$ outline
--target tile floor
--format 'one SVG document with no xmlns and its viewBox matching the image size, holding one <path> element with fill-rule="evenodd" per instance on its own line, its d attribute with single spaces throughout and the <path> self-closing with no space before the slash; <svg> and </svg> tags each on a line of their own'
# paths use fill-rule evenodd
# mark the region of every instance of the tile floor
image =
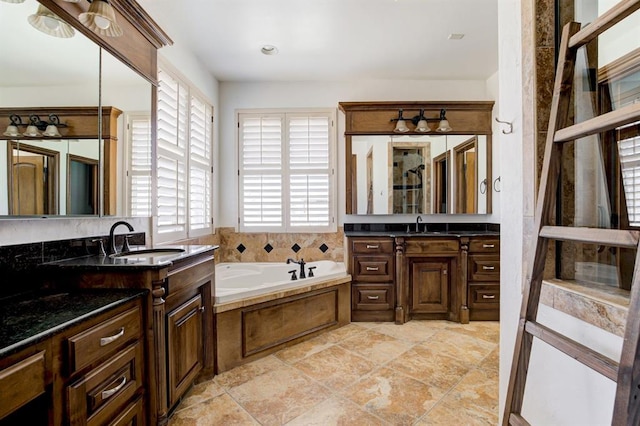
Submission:
<svg viewBox="0 0 640 426">
<path fill-rule="evenodd" d="M 443 321 L 411 321 L 401 326 L 390 323 L 353 323 L 216 376 L 212 380 L 193 386 L 170 418 L 170 426 L 195 425 L 467 425 L 496 425 L 498 421 L 498 390 L 499 322 L 475 322 L 465 325 Z"/>
</svg>

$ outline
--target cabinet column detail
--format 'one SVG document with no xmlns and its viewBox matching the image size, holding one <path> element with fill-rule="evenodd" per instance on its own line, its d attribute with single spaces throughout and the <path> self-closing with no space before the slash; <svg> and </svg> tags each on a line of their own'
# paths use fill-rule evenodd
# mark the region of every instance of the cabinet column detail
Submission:
<svg viewBox="0 0 640 426">
<path fill-rule="evenodd" d="M 459 315 L 461 324 L 465 324 L 469 323 L 468 294 L 468 261 L 469 239 L 468 237 L 462 237 L 460 240 L 460 261 L 461 271 L 459 280 L 459 286 L 458 293 L 461 297 L 460 302 L 460 310 Z"/>
<path fill-rule="evenodd" d="M 152 282 L 153 312 L 154 319 L 153 324 L 154 343 L 156 358 L 156 367 L 155 371 L 156 383 L 156 406 L 158 418 L 158 424 L 166 424 L 168 408 L 167 405 L 166 351 L 165 318 L 165 280 L 161 280 Z"/>
<path fill-rule="evenodd" d="M 396 267 L 396 276 L 395 280 L 396 284 L 397 304 L 395 310 L 395 324 L 404 324 L 406 320 L 407 309 L 406 306 L 408 298 L 408 287 L 402 284 L 407 282 L 407 277 L 405 277 L 406 271 L 405 272 L 404 261 L 405 243 L 404 238 L 400 237 L 401 238 L 395 238 L 395 253 L 396 259 L 395 263 Z"/>
</svg>

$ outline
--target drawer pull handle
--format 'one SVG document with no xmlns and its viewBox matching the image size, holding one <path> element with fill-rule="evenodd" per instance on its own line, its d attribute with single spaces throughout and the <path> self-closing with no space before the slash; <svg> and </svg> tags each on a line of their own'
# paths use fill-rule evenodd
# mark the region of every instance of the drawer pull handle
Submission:
<svg viewBox="0 0 640 426">
<path fill-rule="evenodd" d="M 119 384 L 113 388 L 106 390 L 101 392 L 101 396 L 103 400 L 110 398 L 113 395 L 123 388 L 127 382 L 127 379 L 124 375 L 121 379 Z"/>
<path fill-rule="evenodd" d="M 371 267 L 367 266 L 366 269 L 368 271 L 378 271 L 379 269 L 379 267 Z"/>
<path fill-rule="evenodd" d="M 483 248 L 495 248 L 495 244 L 483 244 Z"/>
<path fill-rule="evenodd" d="M 493 266 L 489 266 L 483 265 L 483 270 L 495 270 L 495 267 Z"/>
<path fill-rule="evenodd" d="M 114 335 L 108 337 L 104 337 L 100 339 L 100 346 L 105 346 L 116 340 L 120 338 L 124 335 L 125 331 L 125 327 L 121 327 L 119 331 L 119 332 Z"/>
<path fill-rule="evenodd" d="M 371 245 L 367 244 L 366 247 L 368 249 L 378 249 L 379 247 L 379 245 Z"/>
<path fill-rule="evenodd" d="M 486 294 L 482 295 L 482 298 L 485 299 L 495 299 L 496 296 L 494 295 L 487 295 Z"/>
<path fill-rule="evenodd" d="M 379 298 L 378 294 L 377 296 L 368 296 L 366 297 L 370 300 L 378 300 Z"/>
</svg>

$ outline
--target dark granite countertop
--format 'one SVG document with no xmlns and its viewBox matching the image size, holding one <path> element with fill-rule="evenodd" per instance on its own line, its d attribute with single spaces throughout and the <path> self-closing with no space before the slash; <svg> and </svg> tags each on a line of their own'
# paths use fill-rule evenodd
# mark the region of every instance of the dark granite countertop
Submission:
<svg viewBox="0 0 640 426">
<path fill-rule="evenodd" d="M 93 289 L 89 290 L 74 290 L 70 292 L 57 292 L 53 293 L 39 292 L 18 295 L 0 300 L 0 357 L 7 356 L 61 332 L 83 321 L 142 296 L 147 294 L 148 290 L 142 289 Z"/>
<path fill-rule="evenodd" d="M 355 231 L 345 232 L 346 237 L 392 237 L 390 238 L 399 237 L 464 237 L 487 236 L 500 236 L 500 232 L 483 230 L 485 231 L 480 230 L 476 231 L 438 231 L 416 232 L 405 232 L 383 231 Z"/>
<path fill-rule="evenodd" d="M 97 255 L 77 257 L 69 259 L 65 259 L 39 264 L 40 268 L 66 268 L 93 270 L 139 269 L 158 269 L 169 266 L 174 262 L 199 254 L 218 249 L 219 245 L 186 245 L 182 246 L 159 247 L 163 249 L 177 248 L 185 251 L 178 253 L 172 253 L 162 252 L 151 255 L 143 255 L 139 257 L 135 257 L 135 252 L 140 251 L 147 250 L 147 247 L 136 247 L 124 257 L 97 256 Z"/>
</svg>

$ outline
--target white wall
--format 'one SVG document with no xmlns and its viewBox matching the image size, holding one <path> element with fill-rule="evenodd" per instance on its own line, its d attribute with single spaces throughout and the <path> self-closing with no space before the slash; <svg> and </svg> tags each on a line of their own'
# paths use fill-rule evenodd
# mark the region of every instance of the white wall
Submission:
<svg viewBox="0 0 640 426">
<path fill-rule="evenodd" d="M 340 101 L 412 101 L 426 100 L 433 101 L 476 100 L 495 100 L 487 95 L 487 81 L 406 81 L 374 80 L 351 82 L 303 82 L 281 83 L 244 83 L 224 82 L 220 83 L 221 126 L 220 131 L 220 173 L 218 182 L 219 188 L 225 188 L 224 192 L 220 190 L 219 205 L 225 205 L 225 210 L 221 211 L 216 226 L 234 227 L 237 223 L 237 161 L 235 113 L 236 109 L 326 107 L 335 109 Z M 339 113 L 337 131 L 338 139 L 338 217 L 340 225 L 345 222 L 345 197 L 344 114 Z M 402 222 L 415 220 L 415 215 L 348 216 L 348 222 Z M 478 221 L 497 222 L 499 216 L 495 215 L 441 215 L 430 217 L 429 221 Z"/>
</svg>

